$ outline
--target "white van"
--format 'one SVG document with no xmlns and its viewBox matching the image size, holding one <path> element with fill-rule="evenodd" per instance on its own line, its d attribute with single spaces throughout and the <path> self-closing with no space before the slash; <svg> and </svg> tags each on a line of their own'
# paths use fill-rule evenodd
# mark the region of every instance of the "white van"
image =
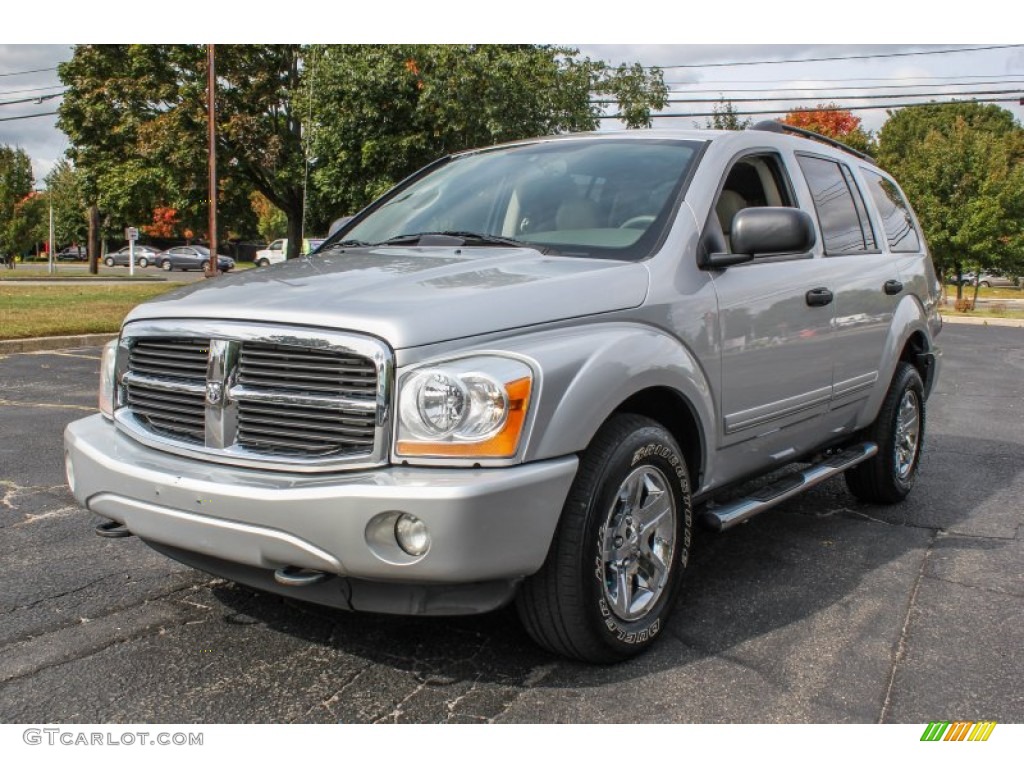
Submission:
<svg viewBox="0 0 1024 768">
<path fill-rule="evenodd" d="M 287 245 L 288 241 L 285 237 L 274 241 L 269 244 L 266 249 L 261 250 L 256 253 L 255 262 L 257 267 L 263 267 L 282 262 L 286 260 Z M 304 238 L 301 255 L 306 255 L 316 249 L 324 240 L 324 238 Z"/>
</svg>

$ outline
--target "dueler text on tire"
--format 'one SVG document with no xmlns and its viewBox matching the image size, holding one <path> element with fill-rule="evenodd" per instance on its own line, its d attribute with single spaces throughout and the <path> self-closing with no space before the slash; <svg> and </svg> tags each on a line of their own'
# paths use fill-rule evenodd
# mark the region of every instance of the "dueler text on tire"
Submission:
<svg viewBox="0 0 1024 768">
<path fill-rule="evenodd" d="M 848 488 L 856 496 L 865 501 L 883 504 L 892 504 L 904 500 L 913 486 L 917 474 L 924 436 L 925 422 L 924 386 L 919 373 L 912 365 L 901 361 L 898 365 L 876 421 L 867 430 L 867 438 L 877 443 L 879 450 L 874 457 L 846 471 L 845 477 Z"/>
<path fill-rule="evenodd" d="M 670 433 L 656 421 L 638 415 L 624 414 L 613 417 L 601 428 L 584 453 L 546 560 L 540 571 L 526 580 L 517 597 L 517 609 L 526 629 L 539 644 L 556 653 L 588 662 L 611 663 L 643 652 L 663 630 L 674 603 L 689 555 L 692 527 L 691 489 L 684 456 Z"/>
</svg>

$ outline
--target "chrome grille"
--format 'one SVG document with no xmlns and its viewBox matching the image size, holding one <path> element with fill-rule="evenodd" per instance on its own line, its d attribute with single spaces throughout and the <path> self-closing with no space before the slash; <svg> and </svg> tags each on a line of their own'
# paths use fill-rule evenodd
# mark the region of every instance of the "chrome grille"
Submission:
<svg viewBox="0 0 1024 768">
<path fill-rule="evenodd" d="M 238 401 L 238 443 L 255 451 L 316 456 L 369 453 L 374 444 L 375 414 L 337 408 L 313 407 L 295 404 Z"/>
<path fill-rule="evenodd" d="M 208 339 L 168 339 L 159 337 L 138 339 L 132 346 L 129 355 L 129 369 L 132 375 L 124 379 L 127 404 L 136 417 L 156 433 L 203 445 L 205 437 L 205 403 L 203 390 L 206 379 L 210 344 Z"/>
<path fill-rule="evenodd" d="M 376 396 L 376 368 L 373 361 L 361 357 L 342 354 L 332 350 L 246 342 L 241 345 L 238 382 L 251 388 L 324 394 L 345 397 L 372 399 Z"/>
<path fill-rule="evenodd" d="M 209 351 L 209 339 L 185 339 L 143 338 L 135 341 L 131 348 L 129 360 L 129 369 L 135 373 L 159 378 L 182 379 L 206 381 Z"/>
<path fill-rule="evenodd" d="M 114 418 L 123 428 L 143 442 L 163 449 L 229 463 L 301 471 L 324 471 L 337 468 L 378 465 L 386 461 L 388 402 L 391 361 L 390 351 L 378 341 L 335 332 L 229 323 L 217 329 L 224 334 L 211 339 L 200 334 L 209 325 L 200 321 L 183 321 L 173 325 L 157 321 L 129 325 L 123 333 L 118 363 L 119 402 Z"/>
</svg>

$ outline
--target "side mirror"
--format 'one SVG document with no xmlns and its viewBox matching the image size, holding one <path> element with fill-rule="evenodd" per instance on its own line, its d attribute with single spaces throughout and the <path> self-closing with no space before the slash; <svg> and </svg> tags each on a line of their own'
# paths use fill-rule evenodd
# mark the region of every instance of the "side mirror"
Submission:
<svg viewBox="0 0 1024 768">
<path fill-rule="evenodd" d="M 743 209 L 736 214 L 732 222 L 730 235 L 731 253 L 714 253 L 707 255 L 703 267 L 713 269 L 719 269 L 753 260 L 754 258 L 808 252 L 816 242 L 816 235 L 810 215 L 801 209 L 786 207 L 754 207 Z"/>
<path fill-rule="evenodd" d="M 816 235 L 811 217 L 801 209 L 784 207 L 747 208 L 736 214 L 733 220 L 730 238 L 733 253 L 749 255 L 753 257 L 808 252 L 816 242 Z"/>
</svg>

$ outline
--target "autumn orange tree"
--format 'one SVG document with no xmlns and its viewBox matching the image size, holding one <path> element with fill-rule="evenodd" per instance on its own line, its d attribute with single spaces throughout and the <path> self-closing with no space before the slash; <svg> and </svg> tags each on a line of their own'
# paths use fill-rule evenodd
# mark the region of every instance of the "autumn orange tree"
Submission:
<svg viewBox="0 0 1024 768">
<path fill-rule="evenodd" d="M 839 109 L 834 103 L 831 104 L 820 104 L 814 109 L 793 109 L 781 121 L 795 127 L 813 131 L 840 141 L 857 150 L 874 155 L 874 140 L 871 134 L 863 129 L 861 119 L 848 110 Z"/>
</svg>

